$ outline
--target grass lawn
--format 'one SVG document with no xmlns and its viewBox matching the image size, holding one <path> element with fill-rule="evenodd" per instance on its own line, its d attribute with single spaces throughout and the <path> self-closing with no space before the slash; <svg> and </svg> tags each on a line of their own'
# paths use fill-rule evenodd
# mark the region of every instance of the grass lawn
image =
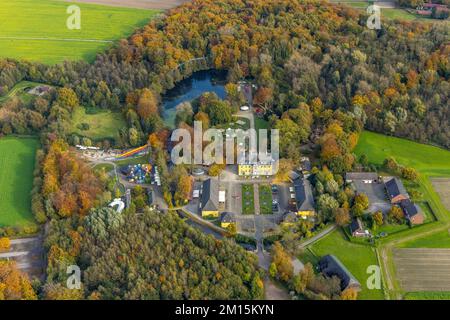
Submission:
<svg viewBox="0 0 450 320">
<path fill-rule="evenodd" d="M 35 154 L 39 144 L 38 139 L 30 138 L 23 138 L 9 137 L 0 139 L 0 227 L 9 226 L 21 226 L 35 222 L 31 210 L 31 199 L 30 194 L 32 187 L 34 166 L 35 164 Z"/>
<path fill-rule="evenodd" d="M 429 22 L 440 22 L 441 20 L 432 19 L 421 17 L 417 15 L 410 13 L 402 8 L 381 8 L 381 20 L 386 19 L 396 19 L 406 21 L 411 21 L 415 20 Z M 356 9 L 365 10 L 369 5 L 369 1 L 346 1 L 332 0 L 330 2 L 343 4 L 352 7 Z"/>
<path fill-rule="evenodd" d="M 378 264 L 376 253 L 374 248 L 368 245 L 356 244 L 348 241 L 341 230 L 335 230 L 317 242 L 316 242 L 310 246 L 311 251 L 317 256 L 320 257 L 330 254 L 335 255 L 358 280 L 361 284 L 362 290 L 359 294 L 359 299 L 370 300 L 384 299 L 384 295 L 382 289 L 376 290 L 378 289 L 371 290 L 367 288 L 366 283 L 369 276 L 366 271 L 369 266 Z M 310 257 L 307 261 L 312 259 Z"/>
<path fill-rule="evenodd" d="M 0 57 L 7 57 L 42 62 L 48 64 L 60 63 L 65 60 L 83 60 L 92 61 L 98 52 L 102 51 L 111 46 L 113 42 L 131 35 L 135 29 L 143 26 L 159 11 L 117 7 L 113 7 L 101 5 L 49 0 L 16 0 L 12 1 L 0 0 Z M 65 12 L 69 6 L 75 4 L 81 9 L 81 30 L 69 30 L 65 24 L 70 15 Z"/>
<path fill-rule="evenodd" d="M 271 187 L 268 185 L 260 185 L 259 188 L 260 214 L 272 214 L 272 194 Z"/>
<path fill-rule="evenodd" d="M 375 234 L 380 234 L 378 233 L 384 232 L 388 234 L 388 235 L 402 231 L 410 229 L 410 227 L 405 223 L 403 224 L 384 224 L 376 229 Z"/>
<path fill-rule="evenodd" d="M 32 99 L 34 96 L 27 93 L 28 90 L 42 84 L 39 83 L 27 81 L 22 81 L 18 83 L 4 96 L 0 97 L 0 103 L 4 102 L 11 98 L 15 96 L 18 96 L 22 101 L 26 102 Z"/>
<path fill-rule="evenodd" d="M 450 292 L 408 292 L 404 297 L 405 300 L 450 300 Z"/>
<path fill-rule="evenodd" d="M 450 248 L 450 235 L 449 230 L 444 230 L 424 237 L 400 244 L 399 247 L 408 248 Z"/>
<path fill-rule="evenodd" d="M 118 161 L 115 161 L 115 162 L 118 166 L 122 166 L 140 164 L 145 164 L 149 163 L 149 156 L 148 154 L 136 157 L 134 157 Z"/>
<path fill-rule="evenodd" d="M 254 204 L 254 188 L 252 184 L 243 184 L 242 187 L 242 213 L 245 214 L 253 214 L 255 213 Z"/>
<path fill-rule="evenodd" d="M 72 133 L 89 138 L 93 140 L 100 140 L 110 138 L 114 139 L 118 138 L 119 132 L 120 129 L 126 127 L 125 121 L 121 113 L 117 112 L 112 112 L 108 110 L 102 110 L 91 114 L 86 113 L 86 109 L 80 107 L 73 112 L 72 119 Z M 90 127 L 86 130 L 81 129 L 82 124 L 86 124 Z"/>
<path fill-rule="evenodd" d="M 440 148 L 428 145 L 418 143 L 404 139 L 388 136 L 371 132 L 365 131 L 361 134 L 355 153 L 359 156 L 365 154 L 371 163 L 380 166 L 387 157 L 393 156 L 399 164 L 406 166 L 414 167 L 420 174 L 418 181 L 418 189 L 423 195 L 423 199 L 429 202 L 430 205 L 439 220 L 448 221 L 450 218 L 450 214 L 445 208 L 433 187 L 429 178 L 432 177 L 450 177 L 450 152 Z"/>
</svg>

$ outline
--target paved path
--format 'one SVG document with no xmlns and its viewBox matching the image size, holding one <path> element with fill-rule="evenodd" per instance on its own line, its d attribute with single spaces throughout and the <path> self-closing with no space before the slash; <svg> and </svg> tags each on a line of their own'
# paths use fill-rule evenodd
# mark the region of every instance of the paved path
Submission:
<svg viewBox="0 0 450 320">
<path fill-rule="evenodd" d="M 29 252 L 27 251 L 20 251 L 16 252 L 12 252 L 0 253 L 0 258 L 4 258 L 8 259 L 11 258 L 15 258 L 25 256 L 29 254 Z"/>
<path fill-rule="evenodd" d="M 10 244 L 12 245 L 28 243 L 36 241 L 40 239 L 39 237 L 31 237 L 33 238 L 28 238 L 14 239 L 10 240 Z"/>
<path fill-rule="evenodd" d="M 256 182 L 254 185 L 253 183 L 254 189 L 254 207 L 255 215 L 259 215 L 260 213 L 260 209 L 259 192 L 259 186 Z"/>
<path fill-rule="evenodd" d="M 336 225 L 332 225 L 326 228 L 320 232 L 316 235 L 299 244 L 298 248 L 303 248 L 319 240 L 336 229 Z"/>
</svg>

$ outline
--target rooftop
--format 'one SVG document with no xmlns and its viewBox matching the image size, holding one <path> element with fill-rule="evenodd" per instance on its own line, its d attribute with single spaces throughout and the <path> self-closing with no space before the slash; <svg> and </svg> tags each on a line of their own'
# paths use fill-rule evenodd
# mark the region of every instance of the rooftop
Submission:
<svg viewBox="0 0 450 320">
<path fill-rule="evenodd" d="M 340 261 L 338 258 L 333 255 L 326 255 L 319 261 L 319 265 L 320 271 L 328 277 L 335 276 L 339 277 L 341 280 L 341 288 L 344 289 L 350 286 L 355 287 L 360 287 L 360 283 L 358 281 L 350 272 Z"/>
<path fill-rule="evenodd" d="M 314 204 L 315 204 L 311 186 L 310 181 L 306 178 L 302 177 L 298 177 L 298 178 L 294 180 L 295 198 L 296 202 L 297 210 L 302 211 L 315 211 Z"/>
<path fill-rule="evenodd" d="M 398 178 L 394 177 L 389 180 L 386 181 L 385 184 L 388 194 L 388 195 L 391 199 L 399 195 L 403 195 L 409 198 L 408 194 L 402 182 Z"/>
</svg>

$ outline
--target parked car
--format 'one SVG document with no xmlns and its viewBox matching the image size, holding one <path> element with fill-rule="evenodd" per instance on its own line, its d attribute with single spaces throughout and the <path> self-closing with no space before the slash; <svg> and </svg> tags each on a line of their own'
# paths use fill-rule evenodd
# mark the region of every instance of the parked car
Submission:
<svg viewBox="0 0 450 320">
<path fill-rule="evenodd" d="M 271 187 L 272 193 L 277 194 L 278 193 L 278 189 L 277 185 L 272 185 Z"/>
<path fill-rule="evenodd" d="M 200 176 L 205 174 L 205 170 L 201 168 L 195 168 L 192 170 L 192 174 L 195 176 Z"/>
</svg>

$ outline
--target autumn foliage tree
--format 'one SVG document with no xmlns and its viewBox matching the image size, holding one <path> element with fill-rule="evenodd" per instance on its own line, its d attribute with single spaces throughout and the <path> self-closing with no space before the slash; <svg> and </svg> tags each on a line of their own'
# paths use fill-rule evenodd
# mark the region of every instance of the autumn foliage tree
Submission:
<svg viewBox="0 0 450 320">
<path fill-rule="evenodd" d="M 7 237 L 0 237 L 0 251 L 9 250 L 10 246 L 10 239 Z"/>
<path fill-rule="evenodd" d="M 277 271 L 277 277 L 283 281 L 288 282 L 293 276 L 293 267 L 290 255 L 287 253 L 279 242 L 275 242 L 272 249 L 272 262 L 275 266 Z"/>
<path fill-rule="evenodd" d="M 0 260 L 0 300 L 36 300 L 37 298 L 36 293 L 35 293 L 27 276 L 18 270 L 16 263 L 13 261 L 8 261 Z"/>
<path fill-rule="evenodd" d="M 44 177 L 43 182 L 43 193 L 45 198 L 50 201 L 52 207 L 59 216 L 66 217 L 75 214 L 85 215 L 95 204 L 97 197 L 102 190 L 101 183 L 89 166 L 71 153 L 67 144 L 61 140 L 56 140 L 51 145 L 43 162 L 42 169 Z"/>
<path fill-rule="evenodd" d="M 157 99 L 152 91 L 148 89 L 143 89 L 139 97 L 137 105 L 137 112 L 142 119 L 148 119 L 152 114 L 155 115 L 158 113 Z"/>
</svg>

